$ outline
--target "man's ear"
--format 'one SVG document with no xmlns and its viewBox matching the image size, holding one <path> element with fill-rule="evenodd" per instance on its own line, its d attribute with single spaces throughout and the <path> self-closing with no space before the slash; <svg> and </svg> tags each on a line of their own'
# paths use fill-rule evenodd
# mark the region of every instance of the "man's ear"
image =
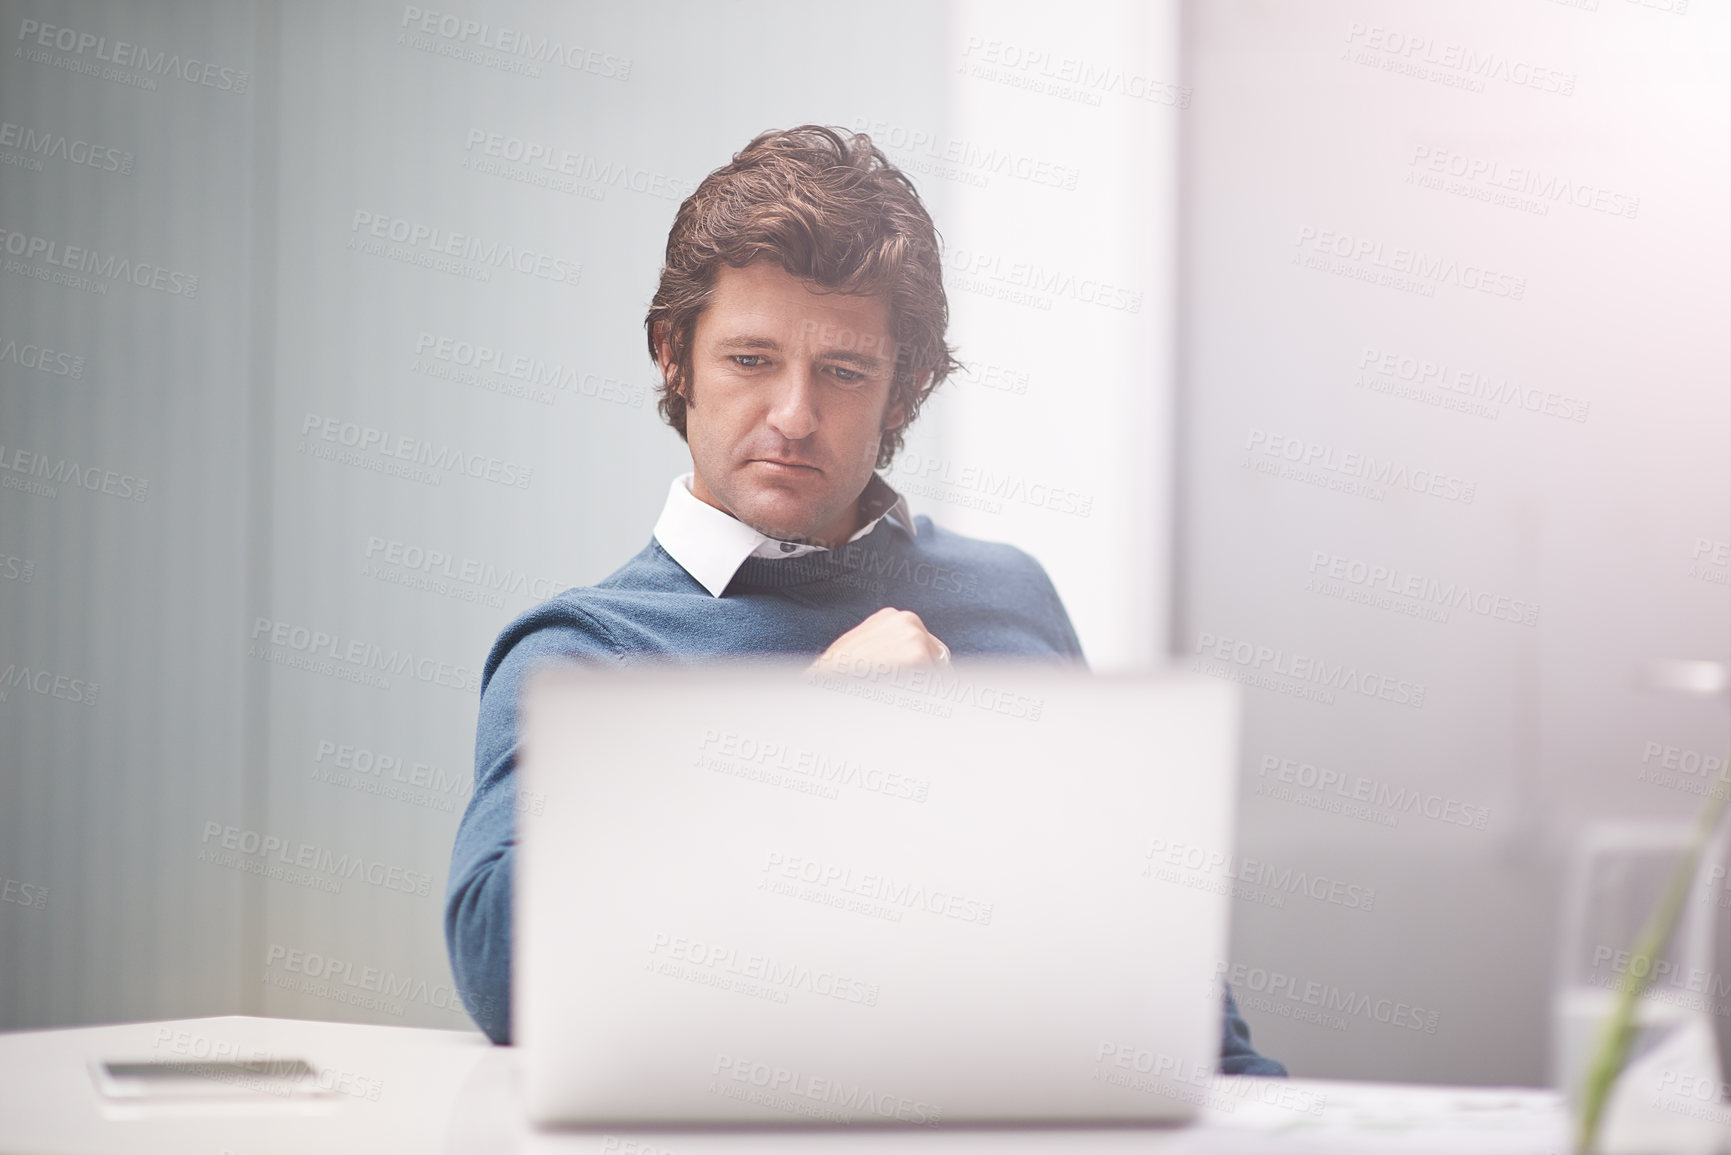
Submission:
<svg viewBox="0 0 1731 1155">
<path fill-rule="evenodd" d="M 664 381 L 675 386 L 675 391 L 690 401 L 683 384 L 679 379 L 678 367 L 674 359 L 669 338 L 669 322 L 659 321 L 653 326 L 654 343 L 657 351 L 657 361 Z"/>
<path fill-rule="evenodd" d="M 908 421 L 908 406 L 905 400 L 899 398 L 887 408 L 882 428 L 886 432 L 900 428 Z M 916 396 L 925 389 L 932 375 L 929 371 L 920 376 L 915 383 L 912 393 Z"/>
</svg>

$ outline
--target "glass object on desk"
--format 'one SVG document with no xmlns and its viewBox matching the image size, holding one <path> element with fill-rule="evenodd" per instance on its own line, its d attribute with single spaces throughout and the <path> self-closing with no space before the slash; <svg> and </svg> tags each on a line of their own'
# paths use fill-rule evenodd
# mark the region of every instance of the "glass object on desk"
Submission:
<svg viewBox="0 0 1731 1155">
<path fill-rule="evenodd" d="M 1624 991 L 1646 979 L 1648 985 L 1635 1006 L 1635 1035 L 1625 1069 L 1692 1022 L 1714 1027 L 1714 1009 L 1725 1005 L 1728 995 L 1714 965 L 1714 932 L 1718 907 L 1708 881 L 1716 864 L 1722 873 L 1726 860 L 1722 839 L 1714 839 L 1702 859 L 1669 941 L 1651 960 L 1640 958 L 1634 949 L 1696 832 L 1691 824 L 1609 823 L 1591 825 L 1583 833 L 1569 873 L 1558 980 L 1553 995 L 1551 1081 L 1566 1095 L 1572 1112 L 1580 1108 L 1583 1080 L 1610 1017 Z"/>
</svg>

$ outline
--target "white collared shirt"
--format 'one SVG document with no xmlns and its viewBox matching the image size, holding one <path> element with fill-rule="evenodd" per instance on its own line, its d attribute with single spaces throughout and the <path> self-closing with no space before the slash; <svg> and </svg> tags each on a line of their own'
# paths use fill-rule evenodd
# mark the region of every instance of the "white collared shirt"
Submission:
<svg viewBox="0 0 1731 1155">
<path fill-rule="evenodd" d="M 715 598 L 720 596 L 746 558 L 787 559 L 823 550 L 824 546 L 784 541 L 765 535 L 724 511 L 697 498 L 690 490 L 693 474 L 689 472 L 674 478 L 653 535 L 667 553 Z M 870 518 L 848 541 L 855 541 L 869 534 L 884 517 L 911 534 L 914 521 L 905 498 L 874 472 L 861 495 L 861 508 Z"/>
</svg>

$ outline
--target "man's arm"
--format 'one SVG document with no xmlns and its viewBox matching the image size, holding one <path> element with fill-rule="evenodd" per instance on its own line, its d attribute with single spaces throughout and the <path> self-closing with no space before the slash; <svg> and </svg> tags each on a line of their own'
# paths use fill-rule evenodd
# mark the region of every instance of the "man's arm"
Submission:
<svg viewBox="0 0 1731 1155">
<path fill-rule="evenodd" d="M 1288 1073 L 1286 1067 L 1278 1061 L 1260 1055 L 1252 1045 L 1248 1026 L 1241 1016 L 1230 987 L 1224 987 L 1224 1025 L 1221 1058 L 1219 1070 L 1221 1074 L 1285 1077 Z"/>
<path fill-rule="evenodd" d="M 519 697 L 524 679 L 540 663 L 548 660 L 619 661 L 623 654 L 602 626 L 567 603 L 548 603 L 522 616 L 501 632 L 484 667 L 476 741 L 474 790 L 455 837 L 446 897 L 445 928 L 448 953 L 458 991 L 476 1024 L 495 1043 L 511 1042 L 512 899 L 516 814 L 520 806 L 515 772 L 519 738 Z"/>
</svg>

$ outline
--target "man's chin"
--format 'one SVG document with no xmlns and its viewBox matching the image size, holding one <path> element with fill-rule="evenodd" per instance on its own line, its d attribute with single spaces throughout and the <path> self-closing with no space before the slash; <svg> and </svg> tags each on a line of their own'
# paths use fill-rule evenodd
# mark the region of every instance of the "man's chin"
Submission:
<svg viewBox="0 0 1731 1155">
<path fill-rule="evenodd" d="M 779 540 L 809 542 L 828 520 L 813 502 L 784 493 L 766 493 L 758 492 L 746 498 L 734 508 L 735 517 L 759 532 Z"/>
</svg>

